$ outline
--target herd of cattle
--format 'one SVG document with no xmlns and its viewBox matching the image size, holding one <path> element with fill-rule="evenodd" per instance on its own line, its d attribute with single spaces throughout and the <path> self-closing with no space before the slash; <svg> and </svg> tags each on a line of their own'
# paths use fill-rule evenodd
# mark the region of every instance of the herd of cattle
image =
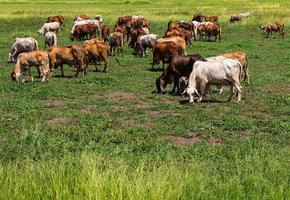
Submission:
<svg viewBox="0 0 290 200">
<path fill-rule="evenodd" d="M 153 57 L 152 68 L 157 64 L 163 64 L 163 72 L 156 81 L 157 92 L 165 93 L 167 84 L 174 83 L 171 93 L 181 95 L 188 94 L 190 102 L 194 101 L 194 94 L 198 97 L 197 101 L 200 103 L 205 96 L 211 94 L 211 85 L 216 85 L 222 93 L 224 86 L 230 86 L 230 93 L 229 102 L 236 92 L 238 98 L 237 102 L 241 102 L 241 89 L 240 80 L 242 76 L 249 86 L 249 76 L 247 55 L 243 52 L 239 51 L 219 55 L 215 57 L 205 58 L 198 54 L 187 55 L 186 46 L 191 45 L 194 40 L 221 40 L 221 29 L 218 16 L 207 16 L 201 13 L 195 13 L 191 22 L 182 21 L 178 22 L 169 21 L 167 29 L 163 37 L 150 33 L 149 30 L 150 22 L 142 16 L 123 16 L 118 18 L 114 26 L 114 31 L 110 33 L 110 29 L 108 25 L 101 26 L 103 20 L 102 16 L 98 15 L 93 19 L 85 15 L 74 16 L 70 37 L 71 41 L 78 40 L 84 41 L 82 45 L 57 46 L 57 34 L 62 30 L 65 25 L 65 20 L 63 16 L 50 16 L 38 32 L 44 36 L 45 47 L 49 47 L 48 51 L 38 49 L 38 42 L 33 38 L 16 38 L 8 57 L 8 62 L 17 62 L 11 74 L 12 80 L 23 81 L 29 76 L 32 82 L 33 78 L 30 70 L 31 66 L 37 67 L 39 77 L 42 77 L 42 82 L 48 81 L 56 67 L 61 67 L 61 76 L 64 76 L 63 68 L 63 64 L 72 65 L 76 68 L 76 76 L 81 72 L 84 76 L 90 63 L 94 64 L 98 72 L 97 64 L 102 63 L 104 64 L 103 72 L 107 71 L 108 57 L 117 53 L 123 54 L 123 49 L 125 41 L 129 42 L 128 46 L 133 49 L 134 54 L 144 57 L 146 56 L 147 49 L 151 49 Z M 259 28 L 269 35 L 268 33 L 277 32 L 284 37 L 284 24 L 276 22 L 275 24 L 260 25 Z M 251 13 L 243 13 L 230 17 L 229 23 L 238 22 L 243 18 L 251 16 Z"/>
</svg>

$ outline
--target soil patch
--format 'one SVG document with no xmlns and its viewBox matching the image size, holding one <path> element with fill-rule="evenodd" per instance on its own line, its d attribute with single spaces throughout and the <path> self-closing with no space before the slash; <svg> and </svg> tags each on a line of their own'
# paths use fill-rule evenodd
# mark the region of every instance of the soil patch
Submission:
<svg viewBox="0 0 290 200">
<path fill-rule="evenodd" d="M 149 117 L 156 119 L 157 118 L 162 118 L 166 116 L 167 116 L 166 112 L 162 111 L 151 111 L 147 114 L 149 114 Z"/>
<path fill-rule="evenodd" d="M 45 106 L 52 107 L 50 106 L 57 107 L 61 107 L 66 105 L 66 101 L 64 100 L 44 100 L 43 103 Z"/>
<path fill-rule="evenodd" d="M 68 124 L 72 122 L 72 120 L 66 117 L 57 117 L 44 121 L 48 124 Z"/>
<path fill-rule="evenodd" d="M 290 93 L 290 89 L 289 85 L 283 84 L 266 84 L 259 87 L 262 90 L 273 93 Z"/>
<path fill-rule="evenodd" d="M 83 112 L 81 113 L 89 113 L 96 109 L 96 105 L 88 105 L 79 111 Z"/>
<path fill-rule="evenodd" d="M 220 144 L 224 142 L 220 139 L 220 138 L 212 136 L 207 137 L 196 135 L 189 135 L 185 136 L 173 136 L 165 137 L 175 144 L 180 146 L 184 145 L 188 145 L 193 144 L 199 142 L 206 142 L 212 144 Z"/>
<path fill-rule="evenodd" d="M 128 100 L 132 100 L 136 98 L 136 95 L 134 93 L 128 92 L 116 91 L 118 92 L 113 92 L 105 95 L 106 98 L 113 99 L 117 99 L 115 98 L 119 99 Z"/>
</svg>

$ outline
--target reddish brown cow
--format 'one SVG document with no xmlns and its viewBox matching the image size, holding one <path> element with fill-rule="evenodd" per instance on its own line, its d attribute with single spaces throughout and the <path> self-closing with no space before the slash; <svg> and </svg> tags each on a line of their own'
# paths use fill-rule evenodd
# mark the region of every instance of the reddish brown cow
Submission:
<svg viewBox="0 0 290 200">
<path fill-rule="evenodd" d="M 77 15 L 75 16 L 74 16 L 73 20 L 75 21 L 79 18 L 84 19 L 82 20 L 87 20 L 91 18 L 86 15 Z"/>
<path fill-rule="evenodd" d="M 76 40 L 80 40 L 96 38 L 96 34 L 98 29 L 98 26 L 94 24 L 85 24 L 83 25 L 79 25 L 75 26 L 75 30 L 74 31 L 71 35 L 71 39 L 72 41 Z"/>
<path fill-rule="evenodd" d="M 52 22 L 59 22 L 61 26 L 65 26 L 65 23 L 64 16 L 59 15 L 57 16 L 49 16 L 47 19 L 47 23 Z"/>
<path fill-rule="evenodd" d="M 146 35 L 146 32 L 141 28 L 134 30 L 131 35 L 131 40 L 128 46 L 134 49 L 135 47 L 135 45 L 137 41 L 139 36 Z"/>
<path fill-rule="evenodd" d="M 102 38 L 105 42 L 108 41 L 109 36 L 110 34 L 110 30 L 108 25 L 103 25 L 105 26 L 102 26 L 101 32 Z"/>
<path fill-rule="evenodd" d="M 198 13 L 194 14 L 192 21 L 202 22 L 204 15 L 201 13 Z"/>
<path fill-rule="evenodd" d="M 203 17 L 205 22 L 209 22 L 218 23 L 218 16 L 205 16 Z"/>
<path fill-rule="evenodd" d="M 221 40 L 221 36 L 220 32 L 221 34 L 220 26 L 216 24 L 208 24 L 205 28 L 205 33 L 208 38 L 208 41 L 210 41 L 212 36 L 214 37 L 214 41 L 218 40 L 217 39 L 217 37 L 219 37 L 219 41 Z"/>
<path fill-rule="evenodd" d="M 280 22 L 276 22 L 273 24 L 267 24 L 262 26 L 262 25 L 259 26 L 259 30 L 260 29 L 267 34 L 266 37 L 267 38 L 271 32 L 272 35 L 272 32 L 278 32 L 280 36 L 284 37 L 285 34 L 284 29 L 284 24 Z"/>
<path fill-rule="evenodd" d="M 239 15 L 234 15 L 230 17 L 229 22 L 231 23 L 240 22 L 242 19 L 243 18 Z"/>
</svg>

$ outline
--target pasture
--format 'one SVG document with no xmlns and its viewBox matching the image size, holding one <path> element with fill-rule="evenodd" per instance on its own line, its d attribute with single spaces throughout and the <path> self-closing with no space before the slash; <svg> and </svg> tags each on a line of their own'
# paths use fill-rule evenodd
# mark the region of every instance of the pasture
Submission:
<svg viewBox="0 0 290 200">
<path fill-rule="evenodd" d="M 207 0 L 200 3 L 192 0 L 142 1 L 62 1 L 26 0 L 12 1 L 0 0 L 0 171 L 0 199 L 288 199 L 290 195 L 290 63 L 289 55 L 290 34 L 290 3 L 285 0 L 274 1 L 229 0 L 219 1 Z M 73 68 L 65 65 L 65 78 L 58 77 L 60 70 L 56 70 L 50 82 L 42 84 L 38 78 L 32 83 L 16 83 L 11 81 L 10 74 L 15 64 L 6 64 L 9 51 L 15 37 L 33 37 L 38 40 L 41 49 L 44 48 L 44 39 L 37 32 L 49 15 L 65 15 L 66 26 L 58 36 L 58 45 L 72 44 L 69 37 L 73 15 L 84 14 L 92 17 L 100 13 L 104 18 L 103 25 L 108 24 L 112 30 L 117 17 L 125 15 L 143 15 L 151 21 L 151 32 L 163 36 L 169 20 L 181 20 L 190 21 L 194 12 L 201 12 L 211 15 L 219 15 L 222 29 L 222 42 L 195 41 L 187 50 L 188 53 L 199 53 L 206 57 L 237 50 L 245 51 L 249 57 L 250 86 L 243 85 L 242 104 L 226 103 L 228 93 L 222 94 L 214 93 L 207 102 L 192 104 L 186 103 L 178 96 L 156 94 L 155 80 L 162 71 L 150 71 L 152 59 L 151 52 L 144 58 L 136 57 L 126 45 L 124 56 L 117 55 L 120 64 L 111 56 L 109 60 L 108 72 L 93 72 L 95 66 L 89 66 L 87 76 L 75 78 Z M 258 28 L 259 24 L 276 22 L 277 20 L 285 22 L 286 34 L 284 40 L 275 34 L 266 39 Z M 232 14 L 250 11 L 254 15 L 245 19 L 240 23 L 230 24 L 226 22 Z M 34 68 L 33 75 L 38 74 Z"/>
</svg>

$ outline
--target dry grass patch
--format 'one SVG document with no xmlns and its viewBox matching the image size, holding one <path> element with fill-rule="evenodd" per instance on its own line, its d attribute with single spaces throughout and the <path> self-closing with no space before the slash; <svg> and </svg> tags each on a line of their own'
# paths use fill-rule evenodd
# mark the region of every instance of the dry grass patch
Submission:
<svg viewBox="0 0 290 200">
<path fill-rule="evenodd" d="M 66 105 L 66 101 L 64 100 L 43 100 L 43 104 L 48 107 L 61 107 Z"/>
<path fill-rule="evenodd" d="M 46 123 L 50 125 L 59 124 L 68 124 L 72 123 L 72 119 L 65 117 L 56 117 L 45 121 Z"/>
<path fill-rule="evenodd" d="M 96 105 L 89 105 L 85 106 L 83 109 L 79 110 L 83 113 L 89 113 L 96 109 Z"/>
<path fill-rule="evenodd" d="M 192 134 L 184 136 L 175 136 L 173 135 L 165 137 L 165 139 L 169 140 L 176 145 L 181 146 L 188 145 L 200 142 L 206 142 L 212 144 L 220 144 L 224 143 L 223 140 L 217 137 L 212 136 L 206 137 L 198 135 Z"/>
</svg>

